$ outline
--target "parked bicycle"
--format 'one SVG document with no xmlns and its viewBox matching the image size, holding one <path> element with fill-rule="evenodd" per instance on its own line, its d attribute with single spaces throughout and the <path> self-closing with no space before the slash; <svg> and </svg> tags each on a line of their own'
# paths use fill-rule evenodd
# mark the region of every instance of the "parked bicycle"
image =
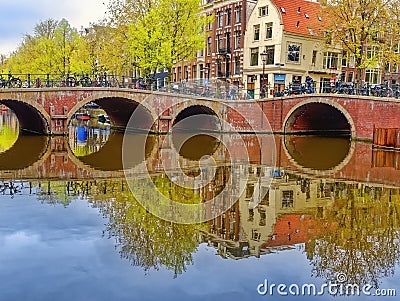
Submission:
<svg viewBox="0 0 400 301">
<path fill-rule="evenodd" d="M 3 88 L 21 88 L 22 86 L 22 81 L 17 77 L 12 76 L 12 74 L 10 73 L 6 76 L 8 76 L 8 79 L 3 78 L 3 76 L 1 73 L 0 78 L 0 87 Z"/>
<path fill-rule="evenodd" d="M 375 85 L 371 88 L 371 93 L 373 96 L 386 97 L 393 97 L 393 90 L 389 87 L 387 83 L 383 84 L 379 84 Z"/>
<path fill-rule="evenodd" d="M 83 74 L 79 76 L 79 75 L 76 74 L 72 76 L 68 75 L 62 85 L 68 87 L 78 87 L 76 86 L 88 87 L 92 86 L 92 81 L 88 75 Z"/>
</svg>

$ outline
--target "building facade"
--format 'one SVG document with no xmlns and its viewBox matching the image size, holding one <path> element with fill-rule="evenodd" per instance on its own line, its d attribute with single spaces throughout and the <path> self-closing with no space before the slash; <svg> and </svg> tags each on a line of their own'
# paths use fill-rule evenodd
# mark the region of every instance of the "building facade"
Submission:
<svg viewBox="0 0 400 301">
<path fill-rule="evenodd" d="M 249 95 L 255 98 L 272 96 L 292 84 L 304 83 L 307 75 L 312 78 L 318 92 L 322 92 L 325 87 L 330 86 L 331 78 L 335 78 L 341 73 L 339 60 L 341 53 L 341 48 L 326 43 L 327 36 L 320 29 L 323 23 L 320 4 L 316 1 L 298 0 L 293 1 L 275 0 L 260 0 L 250 15 L 245 35 L 243 81 Z"/>
<path fill-rule="evenodd" d="M 181 63 L 176 65 L 173 69 L 172 82 L 189 81 L 199 79 L 215 80 L 216 79 L 229 82 L 238 86 L 242 86 L 243 60 L 244 35 L 248 18 L 257 1 L 241 0 L 203 0 L 203 13 L 208 16 L 213 16 L 213 20 L 205 29 L 207 34 L 204 49 L 198 51 L 197 56 L 194 60 Z"/>
</svg>

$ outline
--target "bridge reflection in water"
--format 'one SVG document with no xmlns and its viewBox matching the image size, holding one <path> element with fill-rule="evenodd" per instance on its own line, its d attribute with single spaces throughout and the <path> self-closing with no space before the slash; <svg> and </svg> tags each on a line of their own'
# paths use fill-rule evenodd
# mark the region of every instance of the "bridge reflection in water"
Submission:
<svg viewBox="0 0 400 301">
<path fill-rule="evenodd" d="M 106 128 L 102 130 L 84 127 L 85 135 L 78 126 L 70 128 L 77 135 L 70 135 L 69 139 L 58 137 L 19 136 L 12 146 L 0 154 L 0 192 L 4 196 L 22 195 L 35 198 L 45 203 L 69 205 L 72 200 L 84 197 L 91 206 L 98 209 L 108 221 L 102 233 L 115 239 L 115 245 L 122 258 L 145 270 L 164 267 L 177 275 L 185 272 L 200 244 L 213 247 L 221 257 L 237 259 L 257 257 L 283 250 L 299 249 L 306 254 L 314 275 L 330 281 L 345 266 L 349 283 L 379 285 L 381 279 L 394 272 L 400 258 L 399 227 L 400 191 L 398 153 L 376 150 L 369 144 L 351 142 L 347 139 L 288 136 L 272 136 L 276 145 L 276 165 L 271 165 L 263 155 L 263 147 L 271 136 L 256 137 L 252 135 L 243 136 L 249 161 L 238 163 L 237 173 L 232 176 L 233 165 L 226 164 L 227 153 L 224 139 L 216 135 L 191 136 L 186 133 L 175 133 L 173 137 L 136 134 L 125 139 L 121 134 L 111 132 Z M 187 225 L 174 223 L 155 217 L 133 197 L 124 175 L 124 167 L 131 168 L 145 161 L 153 183 L 166 196 L 181 202 L 200 203 L 208 200 L 222 191 L 233 176 L 238 188 L 244 185 L 243 191 L 234 191 L 236 200 L 228 210 L 203 223 Z M 181 188 L 164 170 L 172 171 L 183 168 L 187 177 L 197 178 L 202 168 L 211 168 L 213 177 L 205 187 Z M 125 142 L 133 155 L 128 163 L 123 162 L 122 149 Z M 212 166 L 199 166 L 198 161 L 206 155 L 214 159 Z M 178 161 L 171 155 L 176 149 L 180 155 Z M 233 134 L 229 139 L 234 146 L 236 138 Z M 161 158 L 168 160 L 162 164 Z M 273 180 L 267 183 L 266 178 Z"/>
</svg>

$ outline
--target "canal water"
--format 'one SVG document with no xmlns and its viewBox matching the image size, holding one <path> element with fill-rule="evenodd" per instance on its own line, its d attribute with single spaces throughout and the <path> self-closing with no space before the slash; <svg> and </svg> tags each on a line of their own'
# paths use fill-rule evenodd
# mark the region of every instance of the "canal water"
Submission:
<svg viewBox="0 0 400 301">
<path fill-rule="evenodd" d="M 178 133 L 169 140 L 165 137 L 115 133 L 108 125 L 94 120 L 71 124 L 69 138 L 28 136 L 20 135 L 16 117 L 8 111 L 1 111 L 0 125 L 0 300 L 293 300 L 397 300 L 400 293 L 400 215 L 400 154 L 392 151 L 375 149 L 370 144 L 352 141 L 348 138 L 253 135 L 198 135 L 189 137 L 184 133 Z M 194 205 L 189 213 L 184 205 Z"/>
</svg>

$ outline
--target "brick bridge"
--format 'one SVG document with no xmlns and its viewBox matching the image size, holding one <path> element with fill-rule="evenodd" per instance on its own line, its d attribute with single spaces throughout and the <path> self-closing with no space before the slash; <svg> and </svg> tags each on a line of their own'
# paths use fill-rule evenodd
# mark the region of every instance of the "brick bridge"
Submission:
<svg viewBox="0 0 400 301">
<path fill-rule="evenodd" d="M 176 124 L 188 117 L 201 114 L 211 118 L 202 120 L 201 127 L 224 131 L 253 132 L 275 132 L 279 133 L 302 132 L 344 132 L 360 139 L 373 140 L 374 128 L 400 128 L 400 101 L 395 99 L 329 94 L 312 94 L 256 101 L 228 101 L 189 95 L 120 88 L 68 88 L 49 88 L 5 89 L 0 91 L 0 103 L 12 109 L 17 116 L 21 129 L 37 133 L 53 135 L 67 135 L 68 125 L 75 113 L 87 103 L 94 102 L 101 106 L 107 113 L 113 126 L 126 128 L 134 111 L 135 115 L 129 126 L 140 130 L 149 129 L 157 133 L 166 133 Z M 219 124 L 220 119 L 226 121 Z M 183 123 L 184 127 L 190 125 Z"/>
</svg>

